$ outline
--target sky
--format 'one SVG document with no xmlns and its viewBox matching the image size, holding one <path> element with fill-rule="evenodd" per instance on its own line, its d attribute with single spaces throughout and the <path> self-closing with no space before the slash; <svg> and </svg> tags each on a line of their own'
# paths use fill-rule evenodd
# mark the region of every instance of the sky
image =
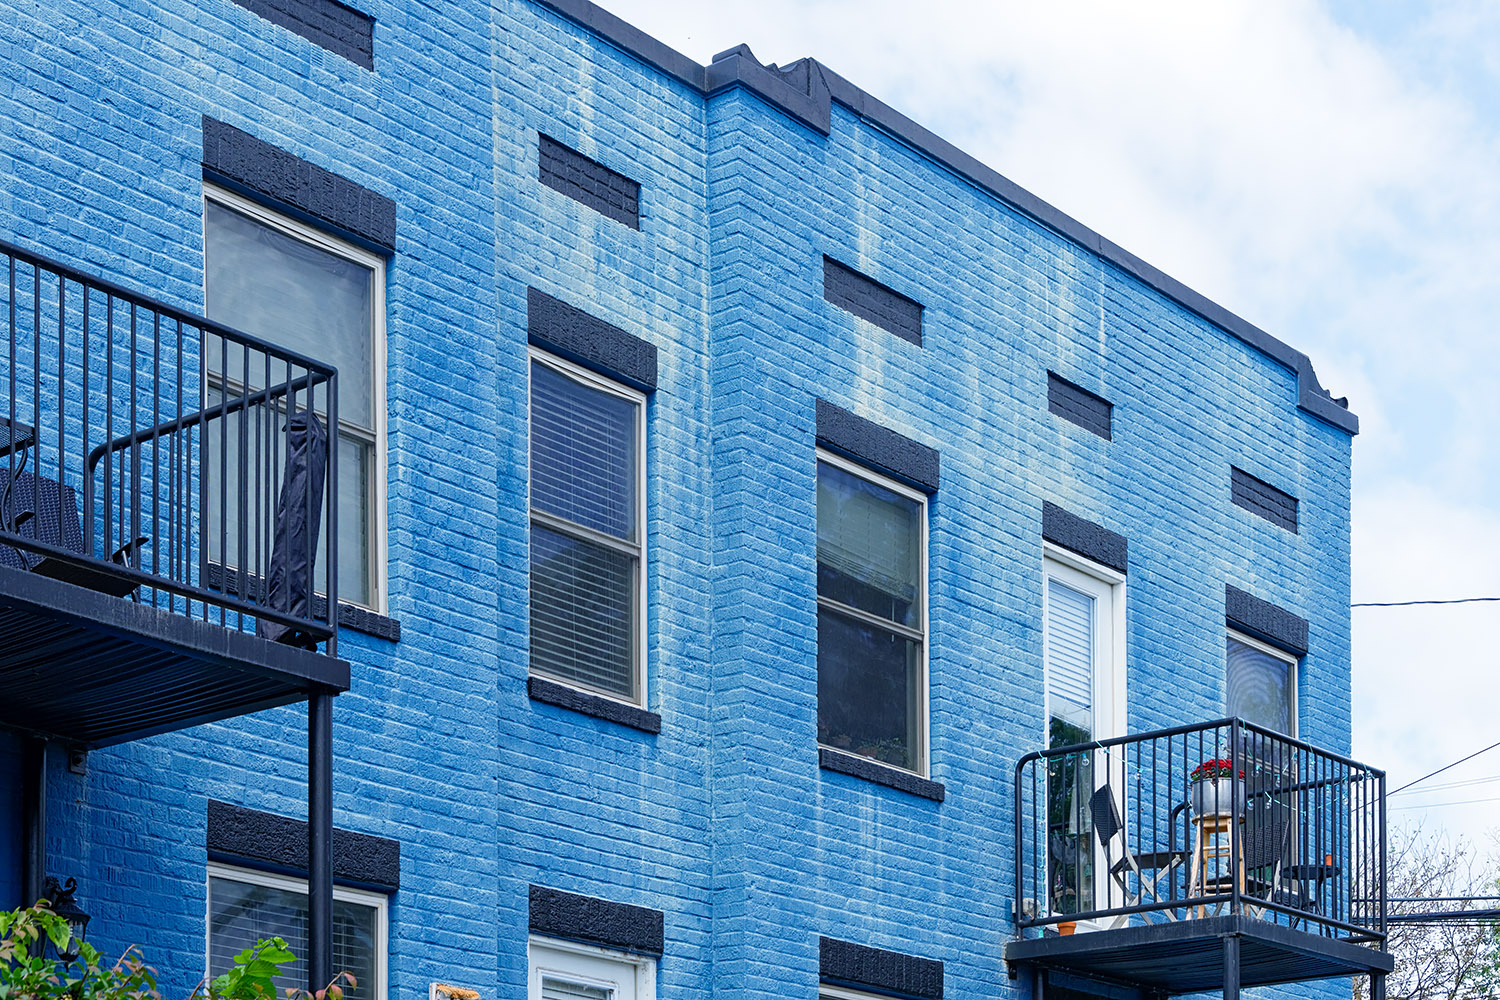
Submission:
<svg viewBox="0 0 1500 1000">
<path fill-rule="evenodd" d="M 607 9 L 701 63 L 743 41 L 761 62 L 786 64 L 809 55 L 1116 243 L 1312 357 L 1323 386 L 1349 400 L 1362 425 L 1353 451 L 1353 599 L 1356 603 L 1500 596 L 1500 339 L 1490 330 L 1500 311 L 1500 5 L 1440 0 L 1417 4 L 1227 0 L 1182 2 L 1097 0 L 912 3 L 894 0 L 774 0 L 721 4 L 690 0 L 602 0 Z M 1500 602 L 1353 610 L 1354 756 L 1388 772 L 1391 790 L 1500 740 Z M 1391 823 L 1468 837 L 1486 851 L 1500 828 L 1500 748 L 1391 798 Z"/>
</svg>

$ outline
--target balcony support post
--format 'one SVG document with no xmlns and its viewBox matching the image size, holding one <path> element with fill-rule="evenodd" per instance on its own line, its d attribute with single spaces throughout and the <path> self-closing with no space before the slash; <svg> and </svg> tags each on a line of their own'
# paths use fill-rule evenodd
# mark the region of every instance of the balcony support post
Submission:
<svg viewBox="0 0 1500 1000">
<path fill-rule="evenodd" d="M 46 872 L 47 782 L 47 742 L 40 739 L 26 739 L 23 746 L 22 800 L 24 840 L 21 863 L 22 908 L 33 906 L 42 895 Z"/>
<path fill-rule="evenodd" d="M 1233 933 L 1223 937 L 1223 952 L 1224 974 L 1222 995 L 1225 1000 L 1239 1000 L 1240 992 L 1240 938 Z"/>
<path fill-rule="evenodd" d="M 1033 1000 L 1044 1000 L 1045 990 L 1045 970 L 1039 966 L 1033 967 Z"/>
<path fill-rule="evenodd" d="M 308 887 L 309 909 L 308 942 L 308 988 L 315 993 L 328 985 L 332 977 L 332 898 L 333 888 L 331 851 L 332 831 L 332 695 L 321 691 L 310 696 L 308 704 Z"/>
<path fill-rule="evenodd" d="M 1370 996 L 1371 1000 L 1386 1000 L 1386 974 L 1382 973 L 1372 973 L 1370 977 Z"/>
</svg>

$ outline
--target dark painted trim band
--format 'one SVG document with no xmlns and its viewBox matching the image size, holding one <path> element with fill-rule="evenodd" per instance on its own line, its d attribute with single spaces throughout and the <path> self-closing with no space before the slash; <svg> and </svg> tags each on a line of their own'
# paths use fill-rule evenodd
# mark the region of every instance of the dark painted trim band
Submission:
<svg viewBox="0 0 1500 1000">
<path fill-rule="evenodd" d="M 1054 372 L 1048 370 L 1048 411 L 1106 440 L 1112 440 L 1112 417 L 1113 403 Z"/>
<path fill-rule="evenodd" d="M 538 133 L 538 179 L 544 185 L 611 219 L 634 229 L 640 230 L 639 183 L 543 133 Z"/>
<path fill-rule="evenodd" d="M 288 30 L 367 70 L 374 70 L 373 47 L 374 17 L 334 0 L 233 0 L 238 4 L 261 18 Z"/>
<path fill-rule="evenodd" d="M 784 68 L 760 65 L 745 45 L 722 53 L 706 68 L 587 0 L 532 0 L 593 33 L 621 51 L 708 96 L 741 86 L 803 125 L 827 136 L 831 130 L 831 102 L 835 102 L 947 169 L 1269 357 L 1296 375 L 1299 409 L 1350 435 L 1358 434 L 1358 418 L 1321 386 L 1308 357 L 1127 251 L 1023 189 L 989 167 L 816 62 L 808 59 Z"/>
<path fill-rule="evenodd" d="M 529 931 L 534 934 L 563 939 L 645 955 L 660 957 L 664 949 L 664 916 L 663 911 L 590 897 L 532 884 L 529 888 Z"/>
<path fill-rule="evenodd" d="M 308 832 L 306 821 L 278 815 L 210 799 L 207 804 L 207 854 L 213 860 L 307 877 Z M 334 880 L 342 884 L 392 893 L 400 889 L 400 843 L 395 840 L 334 828 L 332 845 Z"/>
<path fill-rule="evenodd" d="M 921 303 L 879 282 L 856 269 L 826 255 L 823 259 L 824 297 L 826 301 L 919 347 L 923 344 L 923 307 Z"/>
<path fill-rule="evenodd" d="M 652 734 L 659 734 L 661 730 L 661 718 L 659 714 L 566 686 L 541 677 L 528 677 L 528 696 L 531 700 L 566 709 Z"/>
<path fill-rule="evenodd" d="M 915 774 L 865 758 L 825 747 L 819 747 L 819 765 L 821 769 L 854 777 L 938 802 L 944 801 L 946 796 L 945 786 L 941 783 L 927 779 Z"/>
<path fill-rule="evenodd" d="M 1124 536 L 1068 512 L 1050 501 L 1043 501 L 1042 533 L 1044 540 L 1072 551 L 1120 573 L 1128 573 L 1128 541 Z"/>
<path fill-rule="evenodd" d="M 394 201 L 227 124 L 204 115 L 202 119 L 202 163 L 204 176 L 278 208 L 289 208 L 314 221 L 332 226 L 375 248 L 389 252 L 395 249 L 397 207 Z"/>
<path fill-rule="evenodd" d="M 857 461 L 892 475 L 929 494 L 936 493 L 939 487 L 940 457 L 938 451 L 855 414 L 819 397 L 816 401 L 816 436 L 819 444 Z"/>
<path fill-rule="evenodd" d="M 918 1000 L 941 1000 L 944 995 L 944 967 L 942 962 L 825 937 L 819 940 L 820 962 L 820 978 L 822 982 Z"/>
<path fill-rule="evenodd" d="M 601 374 L 649 393 L 657 388 L 657 349 L 654 345 L 530 286 L 527 292 L 528 342 Z"/>
<path fill-rule="evenodd" d="M 1226 622 L 1228 626 L 1300 657 L 1308 653 L 1309 623 L 1306 619 L 1226 583 L 1225 591 Z"/>
<path fill-rule="evenodd" d="M 1299 502 L 1296 497 L 1237 467 L 1231 466 L 1231 499 L 1235 505 L 1295 534 L 1299 532 L 1298 522 Z"/>
</svg>

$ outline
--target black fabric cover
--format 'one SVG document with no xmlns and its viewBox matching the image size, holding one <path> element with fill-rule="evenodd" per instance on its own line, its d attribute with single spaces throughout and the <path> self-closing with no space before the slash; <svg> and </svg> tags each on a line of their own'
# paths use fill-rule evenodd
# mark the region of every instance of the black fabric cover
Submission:
<svg viewBox="0 0 1500 1000">
<path fill-rule="evenodd" d="M 327 433 L 321 421 L 309 410 L 301 410 L 291 415 L 288 425 L 288 450 L 283 484 L 277 507 L 273 550 L 267 577 L 266 606 L 302 619 L 313 618 L 314 565 L 316 561 L 328 455 Z M 307 633 L 259 618 L 255 627 L 258 635 L 278 642 L 312 648 L 317 644 Z"/>
</svg>

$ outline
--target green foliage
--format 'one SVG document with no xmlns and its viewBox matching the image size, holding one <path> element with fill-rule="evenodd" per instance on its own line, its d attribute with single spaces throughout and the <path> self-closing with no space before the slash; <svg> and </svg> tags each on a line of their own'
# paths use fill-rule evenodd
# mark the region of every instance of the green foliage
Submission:
<svg viewBox="0 0 1500 1000">
<path fill-rule="evenodd" d="M 46 958 L 38 944 L 46 940 L 60 951 L 68 945 L 72 934 L 67 923 L 44 904 L 32 908 L 0 913 L 0 1000 L 48 1000 L 55 997 L 70 1000 L 161 1000 L 156 988 L 155 970 L 145 964 L 139 950 L 133 946 L 112 964 L 106 965 L 97 949 L 86 942 L 78 943 L 79 956 L 69 963 Z"/>
<path fill-rule="evenodd" d="M 68 945 L 71 934 L 68 924 L 42 903 L 32 908 L 0 913 L 0 1000 L 163 1000 L 157 989 L 155 970 L 146 964 L 138 947 L 132 946 L 107 967 L 96 948 L 86 942 L 78 942 L 79 957 L 69 963 L 45 957 L 41 943 L 50 942 L 59 953 Z M 282 938 L 259 941 L 235 956 L 233 968 L 210 981 L 203 981 L 188 1000 L 277 1000 L 275 980 L 281 973 L 281 967 L 297 960 Z M 313 992 L 302 989 L 287 989 L 287 1000 L 344 1000 L 346 989 L 356 988 L 355 976 L 341 972 L 323 989 Z"/>
</svg>

